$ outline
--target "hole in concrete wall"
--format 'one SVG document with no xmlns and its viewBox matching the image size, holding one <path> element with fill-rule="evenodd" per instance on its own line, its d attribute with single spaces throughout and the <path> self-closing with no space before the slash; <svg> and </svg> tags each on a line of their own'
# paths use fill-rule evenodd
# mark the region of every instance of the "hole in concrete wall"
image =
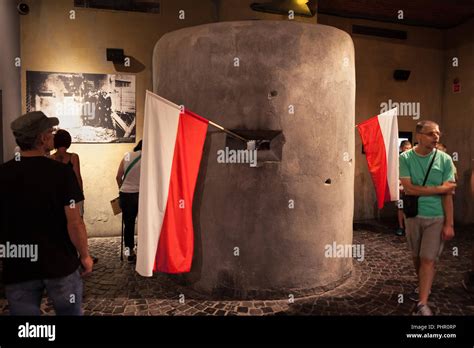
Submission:
<svg viewBox="0 0 474 348">
<path fill-rule="evenodd" d="M 2 113 L 3 109 L 2 104 L 2 90 L 0 90 L 0 133 L 3 137 L 3 117 Z M 4 162 L 3 159 L 3 141 L 0 141 L 0 164 Z"/>
<path fill-rule="evenodd" d="M 249 140 L 256 140 L 257 158 L 257 162 L 261 163 L 268 162 L 280 162 L 282 157 L 282 149 L 284 142 L 283 133 L 279 130 L 233 130 L 231 131 Z M 244 141 L 234 138 L 227 134 L 226 139 L 226 146 L 231 150 L 247 150 L 247 145 Z"/>
<path fill-rule="evenodd" d="M 268 99 L 271 99 L 277 96 L 278 94 L 278 92 L 274 90 L 272 91 L 268 94 Z"/>
<path fill-rule="evenodd" d="M 326 180 L 325 183 L 327 185 L 331 185 L 331 183 L 332 183 L 330 178 Z"/>
</svg>

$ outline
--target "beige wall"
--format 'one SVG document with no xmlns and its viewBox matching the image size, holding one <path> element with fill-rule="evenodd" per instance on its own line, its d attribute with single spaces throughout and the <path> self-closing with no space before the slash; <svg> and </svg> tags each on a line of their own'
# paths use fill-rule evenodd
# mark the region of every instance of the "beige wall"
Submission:
<svg viewBox="0 0 474 348">
<path fill-rule="evenodd" d="M 469 181 L 474 165 L 474 40 L 473 36 L 474 30 L 474 18 L 467 23 L 446 32 L 446 50 L 443 61 L 445 70 L 443 108 L 441 125 L 445 135 L 442 141 L 446 143 L 448 151 L 452 156 L 455 151 L 458 156 L 458 160 L 455 164 L 458 171 L 458 186 L 455 197 L 455 217 L 458 222 L 467 223 L 474 223 L 474 204 Z M 452 85 L 454 78 L 459 78 L 461 85 L 461 93 L 453 93 Z M 459 58 L 459 67 L 453 67 L 453 57 Z"/>
<path fill-rule="evenodd" d="M 363 20 L 350 19 L 324 15 L 319 14 L 318 23 L 334 26 L 346 31 L 352 36 L 355 48 L 356 80 L 356 124 L 381 112 L 380 104 L 390 100 L 400 102 L 420 102 L 420 119 L 429 119 L 440 122 L 442 113 L 444 63 L 443 36 L 443 31 L 432 29 Z M 354 220 L 372 219 L 377 216 L 375 192 L 368 172 L 365 158 L 361 151 L 361 140 L 357 133 L 356 140 L 355 195 Z M 407 41 L 352 34 L 352 24 L 354 24 L 408 31 Z M 399 131 L 413 131 L 417 122 L 413 117 L 405 116 L 399 116 Z M 394 81 L 393 76 L 394 69 L 402 69 L 411 70 L 409 81 Z M 393 204 L 387 204 L 385 208 L 380 212 L 382 216 L 395 216 L 396 211 Z"/>
<path fill-rule="evenodd" d="M 26 70 L 64 72 L 115 73 L 114 65 L 105 58 L 107 47 L 124 49 L 125 55 L 133 56 L 145 66 L 144 70 L 136 74 L 137 137 L 141 138 L 143 126 L 144 99 L 146 89 L 152 89 L 151 61 L 154 45 L 164 33 L 184 27 L 212 22 L 212 7 L 210 1 L 201 1 L 199 6 L 195 6 L 196 2 L 192 0 L 175 1 L 171 0 L 162 1 L 162 13 L 158 15 L 141 13 L 72 8 L 73 1 L 55 0 L 36 0 L 27 2 L 30 6 L 30 14 L 21 18 L 21 42 L 23 63 L 22 70 L 22 104 L 25 111 L 25 74 Z M 120 234 L 120 216 L 113 216 L 109 201 L 119 194 L 115 178 L 116 170 L 124 153 L 132 149 L 134 144 L 73 144 L 70 150 L 80 155 L 85 194 L 85 218 L 89 235 L 99 236 Z M 185 20 L 177 20 L 178 13 L 181 9 L 185 10 Z M 75 20 L 69 19 L 69 10 L 76 10 Z"/>
<path fill-rule="evenodd" d="M 141 137 L 143 125 L 143 107 L 145 90 L 152 88 L 151 60 L 154 45 L 164 33 L 185 27 L 217 21 L 256 19 L 288 20 L 286 16 L 254 12 L 248 7 L 254 0 L 162 0 L 162 13 L 158 15 L 140 13 L 72 8 L 73 0 L 28 0 L 31 10 L 29 15 L 21 17 L 22 97 L 23 112 L 25 108 L 25 74 L 27 70 L 70 72 L 115 73 L 113 65 L 105 60 L 105 48 L 110 47 L 124 48 L 126 55 L 132 56 L 145 66 L 144 70 L 136 74 L 137 138 Z M 446 140 L 451 153 L 459 147 L 460 157 L 459 169 L 464 178 L 474 156 L 468 130 L 472 130 L 473 98 L 468 93 L 472 79 L 472 68 L 466 64 L 473 59 L 472 42 L 467 42 L 472 29 L 472 24 L 448 31 L 319 15 L 318 23 L 334 26 L 351 33 L 351 24 L 360 24 L 408 31 L 408 41 L 353 35 L 356 57 L 356 123 L 380 112 L 380 103 L 390 100 L 401 102 L 421 102 L 421 118 L 440 121 L 447 134 Z M 116 168 L 123 154 L 132 148 L 132 144 L 72 145 L 71 150 L 80 154 L 86 197 L 86 222 L 91 236 L 120 234 L 120 217 L 114 217 L 111 213 L 109 201 L 117 195 L 115 180 Z M 361 150 L 360 138 L 356 135 L 355 202 L 354 219 L 359 220 L 377 217 L 374 191 Z M 456 71 L 461 79 L 463 91 L 460 95 L 449 94 L 450 82 Z M 393 69 L 410 69 L 412 73 L 408 82 L 397 82 L 392 79 Z M 399 117 L 399 127 L 401 131 L 413 131 L 416 121 L 409 117 Z M 463 56 L 460 67 L 456 70 L 449 68 L 449 57 L 455 53 Z M 465 186 L 462 186 L 456 199 L 457 204 L 466 204 Z M 14 143 L 6 141 L 6 159 L 13 153 Z M 297 21 L 316 23 L 316 18 L 295 17 Z M 182 9 L 186 11 L 186 20 L 179 20 L 177 12 Z M 69 10 L 76 10 L 76 20 L 69 19 Z M 444 36 L 450 45 L 450 51 L 444 51 Z M 381 212 L 390 215 L 396 211 L 388 207 Z M 470 211 L 472 222 L 473 206 L 466 206 L 466 211 Z"/>
<path fill-rule="evenodd" d="M 151 61 L 154 46 L 163 34 L 185 27 L 218 21 L 257 19 L 287 19 L 283 16 L 254 12 L 248 6 L 252 1 L 245 5 L 239 0 L 214 1 L 210 0 L 161 0 L 162 10 L 159 15 L 141 13 L 73 8 L 73 0 L 29 0 L 30 14 L 21 18 L 22 78 L 22 108 L 24 113 L 25 107 L 26 71 L 80 72 L 95 73 L 115 73 L 114 65 L 105 59 L 106 48 L 123 48 L 126 55 L 133 57 L 146 67 L 136 75 L 137 139 L 141 138 L 143 127 L 144 98 L 146 89 L 152 89 Z M 120 234 L 120 216 L 112 216 L 109 201 L 117 196 L 118 192 L 115 177 L 117 167 L 124 153 L 133 149 L 133 144 L 73 144 L 70 150 L 80 155 L 85 194 L 85 220 L 90 236 L 103 236 Z M 14 150 L 14 145 L 12 141 L 6 148 L 7 158 L 11 158 Z M 185 11 L 185 20 L 178 20 L 178 13 L 181 9 Z M 70 19 L 70 10 L 75 10 L 75 20 Z M 309 21 L 305 18 L 296 17 L 296 21 Z"/>
</svg>

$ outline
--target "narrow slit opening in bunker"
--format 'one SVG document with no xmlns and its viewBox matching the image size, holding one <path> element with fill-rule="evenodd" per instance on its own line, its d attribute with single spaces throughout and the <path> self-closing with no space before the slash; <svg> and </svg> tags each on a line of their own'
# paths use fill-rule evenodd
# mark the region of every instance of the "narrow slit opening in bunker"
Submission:
<svg viewBox="0 0 474 348">
<path fill-rule="evenodd" d="M 267 162 L 280 162 L 282 157 L 283 137 L 282 131 L 278 130 L 252 130 L 232 129 L 231 131 L 250 141 L 247 143 L 228 134 L 226 137 L 226 147 L 230 150 L 257 150 L 257 161 L 262 163 Z"/>
</svg>

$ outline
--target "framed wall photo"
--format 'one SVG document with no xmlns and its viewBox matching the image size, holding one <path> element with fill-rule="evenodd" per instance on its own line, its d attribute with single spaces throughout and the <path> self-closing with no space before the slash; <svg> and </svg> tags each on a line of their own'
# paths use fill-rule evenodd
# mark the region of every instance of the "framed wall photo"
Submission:
<svg viewBox="0 0 474 348">
<path fill-rule="evenodd" d="M 48 117 L 57 117 L 60 122 L 59 127 L 68 131 L 71 135 L 73 143 L 134 143 L 136 134 L 136 89 L 135 76 L 126 74 L 99 74 L 26 71 L 26 106 L 27 112 L 34 111 L 43 111 Z"/>
</svg>

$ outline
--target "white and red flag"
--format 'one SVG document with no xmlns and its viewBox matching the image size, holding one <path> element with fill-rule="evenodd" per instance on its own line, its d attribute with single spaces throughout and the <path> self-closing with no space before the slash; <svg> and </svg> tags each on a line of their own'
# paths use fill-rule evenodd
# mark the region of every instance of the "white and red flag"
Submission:
<svg viewBox="0 0 474 348">
<path fill-rule="evenodd" d="M 143 276 L 152 276 L 154 271 L 169 273 L 182 273 L 190 271 L 193 254 L 194 242 L 194 234 L 192 216 L 192 202 L 209 121 L 187 110 L 182 111 L 179 106 L 147 90 L 146 97 L 141 166 L 138 223 L 137 260 L 136 271 Z"/>
<path fill-rule="evenodd" d="M 399 109 L 395 108 L 384 113 L 369 119 L 358 125 L 357 127 L 360 134 L 370 173 L 375 187 L 378 204 L 379 209 L 383 208 L 385 202 L 394 201 L 399 201 L 399 164 L 398 125 L 397 118 Z"/>
</svg>

